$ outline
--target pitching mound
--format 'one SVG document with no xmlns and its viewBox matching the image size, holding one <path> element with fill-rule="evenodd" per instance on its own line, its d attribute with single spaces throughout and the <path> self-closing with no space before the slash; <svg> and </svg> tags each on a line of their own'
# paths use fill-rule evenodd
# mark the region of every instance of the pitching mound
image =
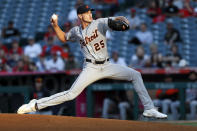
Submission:
<svg viewBox="0 0 197 131">
<path fill-rule="evenodd" d="M 0 117 L 0 130 L 5 131 L 36 131 L 89 131 L 197 131 L 197 127 L 185 126 L 169 124 L 165 123 L 151 122 L 128 121 L 118 120 L 109 120 L 105 119 L 87 118 L 70 117 L 62 116 L 55 116 L 33 115 L 27 115 L 7 114 L 1 114 Z"/>
</svg>

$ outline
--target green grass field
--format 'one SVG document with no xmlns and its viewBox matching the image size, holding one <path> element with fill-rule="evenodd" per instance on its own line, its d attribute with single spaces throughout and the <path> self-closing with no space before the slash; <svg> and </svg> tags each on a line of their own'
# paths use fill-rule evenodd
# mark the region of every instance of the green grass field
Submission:
<svg viewBox="0 0 197 131">
<path fill-rule="evenodd" d="M 197 126 L 197 121 L 175 121 L 173 122 L 173 121 L 169 123 L 171 123 L 181 125 L 193 126 Z"/>
<path fill-rule="evenodd" d="M 197 122 L 193 122 L 191 123 L 178 123 L 176 124 L 182 125 L 195 126 L 197 126 Z"/>
</svg>

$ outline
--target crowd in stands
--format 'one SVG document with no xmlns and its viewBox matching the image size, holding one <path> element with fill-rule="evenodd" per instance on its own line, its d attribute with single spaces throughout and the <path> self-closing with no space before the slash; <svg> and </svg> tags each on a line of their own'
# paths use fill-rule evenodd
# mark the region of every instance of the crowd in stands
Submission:
<svg viewBox="0 0 197 131">
<path fill-rule="evenodd" d="M 186 17 L 196 17 L 196 7 L 191 7 L 190 2 L 192 1 L 190 0 L 168 0 L 164 1 L 160 0 L 159 1 L 153 0 L 143 5 L 143 1 L 139 6 L 142 8 L 146 8 L 147 12 L 146 13 L 152 20 L 152 24 L 163 22 L 167 23 L 166 24 L 166 32 L 163 37 L 163 43 L 165 43 L 169 48 L 169 52 L 165 54 L 161 54 L 158 50 L 157 43 L 154 43 L 153 37 L 153 33 L 149 30 L 148 29 L 147 24 L 141 20 L 140 20 L 139 16 L 136 15 L 136 11 L 135 8 L 131 8 L 131 14 L 128 18 L 131 24 L 131 29 L 136 30 L 134 37 L 132 37 L 129 41 L 130 44 L 134 44 L 138 46 L 141 46 L 136 48 L 136 52 L 137 53 L 132 56 L 130 66 L 139 68 L 140 67 L 156 67 L 160 68 L 173 67 L 180 67 L 187 66 L 187 63 L 183 58 L 179 52 L 179 47 L 178 43 L 182 43 L 182 39 L 180 34 L 180 30 L 176 29 L 173 24 L 173 22 L 169 20 L 170 21 L 166 20 L 172 17 L 188 18 Z M 146 53 L 143 47 L 143 46 L 148 45 L 150 48 L 150 54 Z M 145 5 L 149 5 L 150 6 L 145 6 Z"/>
<path fill-rule="evenodd" d="M 143 1 L 139 6 L 142 8 L 146 8 L 146 13 L 152 20 L 152 24 L 163 22 L 167 23 L 166 24 L 166 31 L 164 35 L 163 36 L 163 43 L 165 43 L 165 45 L 169 47 L 169 51 L 165 51 L 169 53 L 163 54 L 159 52 L 158 51 L 158 43 L 155 43 L 153 39 L 153 33 L 147 28 L 149 28 L 147 24 L 141 20 L 139 16 L 136 15 L 136 12 L 135 7 L 131 9 L 130 14 L 131 14 L 128 18 L 130 22 L 131 26 L 130 24 L 132 30 L 136 31 L 135 35 L 128 41 L 130 44 L 134 44 L 137 46 L 136 49 L 136 54 L 134 54 L 131 58 L 130 63 L 129 63 L 131 67 L 141 68 L 146 67 L 155 67 L 159 68 L 174 67 L 183 67 L 188 65 L 186 60 L 183 59 L 183 58 L 179 52 L 179 47 L 178 43 L 183 43 L 180 33 L 180 30 L 176 29 L 173 24 L 173 22 L 169 20 L 169 18 L 176 17 L 185 18 L 192 17 L 196 17 L 196 7 L 192 7 L 190 4 L 191 0 L 168 0 L 164 1 L 160 0 L 160 1 L 153 0 L 151 1 L 150 1 L 146 4 L 142 5 Z M 146 46 L 148 45 L 150 49 L 149 48 L 150 53 L 148 54 L 144 51 L 144 46 Z M 150 6 L 145 6 L 145 5 L 149 5 Z"/>
<path fill-rule="evenodd" d="M 17 29 L 13 27 L 13 23 L 11 20 L 8 25 L 8 27 L 4 28 L 2 32 L 2 38 L 0 42 L 0 71 L 3 72 L 20 72 L 27 71 L 34 72 L 38 71 L 42 72 L 47 71 L 63 71 L 69 69 L 77 69 L 80 67 L 73 54 L 69 52 L 69 45 L 67 44 L 63 44 L 62 46 L 55 43 L 58 41 L 55 33 L 52 27 L 48 25 L 48 29 L 44 36 L 44 44 L 39 43 L 39 41 L 35 41 L 35 38 L 32 36 L 28 37 L 28 38 L 24 46 L 21 46 L 19 39 L 20 39 L 20 31 Z"/>
<path fill-rule="evenodd" d="M 197 12 L 197 7 L 192 7 L 190 4 L 191 0 L 153 0 L 149 1 L 143 0 L 145 1 L 136 2 L 136 7 L 130 7 L 130 16 L 126 16 L 130 22 L 130 29 L 136 32 L 134 36 L 128 42 L 128 44 L 134 44 L 136 47 L 136 52 L 132 56 L 129 63 L 124 62 L 128 66 L 136 68 L 152 67 L 160 68 L 171 67 L 175 67 L 186 66 L 187 63 L 180 54 L 178 50 L 178 46 L 177 42 L 181 42 L 181 38 L 179 30 L 174 27 L 172 22 L 168 21 L 166 25 L 166 29 L 167 31 L 163 37 L 164 43 L 169 46 L 169 52 L 165 55 L 159 52 L 157 43 L 154 43 L 153 34 L 146 23 L 140 19 L 140 18 L 136 13 L 136 8 L 146 8 L 147 10 L 146 14 L 152 19 L 152 23 L 164 22 L 166 18 L 177 16 L 182 18 L 191 17 L 195 17 Z M 43 39 L 44 43 L 40 43 L 40 41 L 36 41 L 34 36 L 29 36 L 25 44 L 22 45 L 20 42 L 20 30 L 15 28 L 13 21 L 10 21 L 7 27 L 4 27 L 1 32 L 0 49 L 0 72 L 11 72 L 32 71 L 30 72 L 38 71 L 42 72 L 47 71 L 62 71 L 72 69 L 80 68 L 81 66 L 72 51 L 71 52 L 68 44 L 61 44 L 63 45 L 56 44 L 59 42 L 53 29 L 50 25 L 48 27 Z M 76 9 L 79 5 L 83 3 L 83 0 L 77 0 L 74 8 L 69 13 L 64 25 L 62 25 L 62 29 L 67 33 L 72 27 L 80 24 L 77 18 Z M 117 10 L 113 10 L 114 6 L 118 6 L 120 4 L 118 0 L 107 0 L 99 1 L 95 0 L 91 2 L 104 6 L 106 5 L 111 5 L 110 7 L 112 14 L 115 14 Z M 104 7 L 95 11 L 95 18 L 99 18 L 104 17 L 103 14 Z M 144 48 L 144 44 L 149 46 L 150 53 L 147 53 Z M 107 33 L 107 39 L 110 40 L 112 36 L 110 30 Z M 111 56 L 116 57 L 117 53 L 115 51 Z"/>
</svg>

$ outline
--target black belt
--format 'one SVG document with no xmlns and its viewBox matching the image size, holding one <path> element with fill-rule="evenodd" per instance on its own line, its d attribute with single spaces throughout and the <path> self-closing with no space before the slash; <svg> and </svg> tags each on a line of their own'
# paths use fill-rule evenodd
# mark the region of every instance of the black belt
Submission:
<svg viewBox="0 0 197 131">
<path fill-rule="evenodd" d="M 107 60 L 101 61 L 95 61 L 97 60 L 93 61 L 90 59 L 85 59 L 86 62 L 88 62 L 96 64 L 103 64 L 107 61 L 109 61 L 109 58 L 105 59 Z"/>
</svg>

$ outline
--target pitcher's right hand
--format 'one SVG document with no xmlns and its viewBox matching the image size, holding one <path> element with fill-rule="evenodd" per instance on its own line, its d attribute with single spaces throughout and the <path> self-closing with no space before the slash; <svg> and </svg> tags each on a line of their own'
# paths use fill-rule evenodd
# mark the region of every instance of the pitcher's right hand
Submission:
<svg viewBox="0 0 197 131">
<path fill-rule="evenodd" d="M 51 24 L 54 28 L 54 26 L 58 26 L 58 21 L 58 15 L 54 14 L 51 16 L 51 18 L 50 22 L 51 20 Z M 57 18 L 55 20 L 52 16 L 55 15 L 57 16 Z"/>
</svg>

